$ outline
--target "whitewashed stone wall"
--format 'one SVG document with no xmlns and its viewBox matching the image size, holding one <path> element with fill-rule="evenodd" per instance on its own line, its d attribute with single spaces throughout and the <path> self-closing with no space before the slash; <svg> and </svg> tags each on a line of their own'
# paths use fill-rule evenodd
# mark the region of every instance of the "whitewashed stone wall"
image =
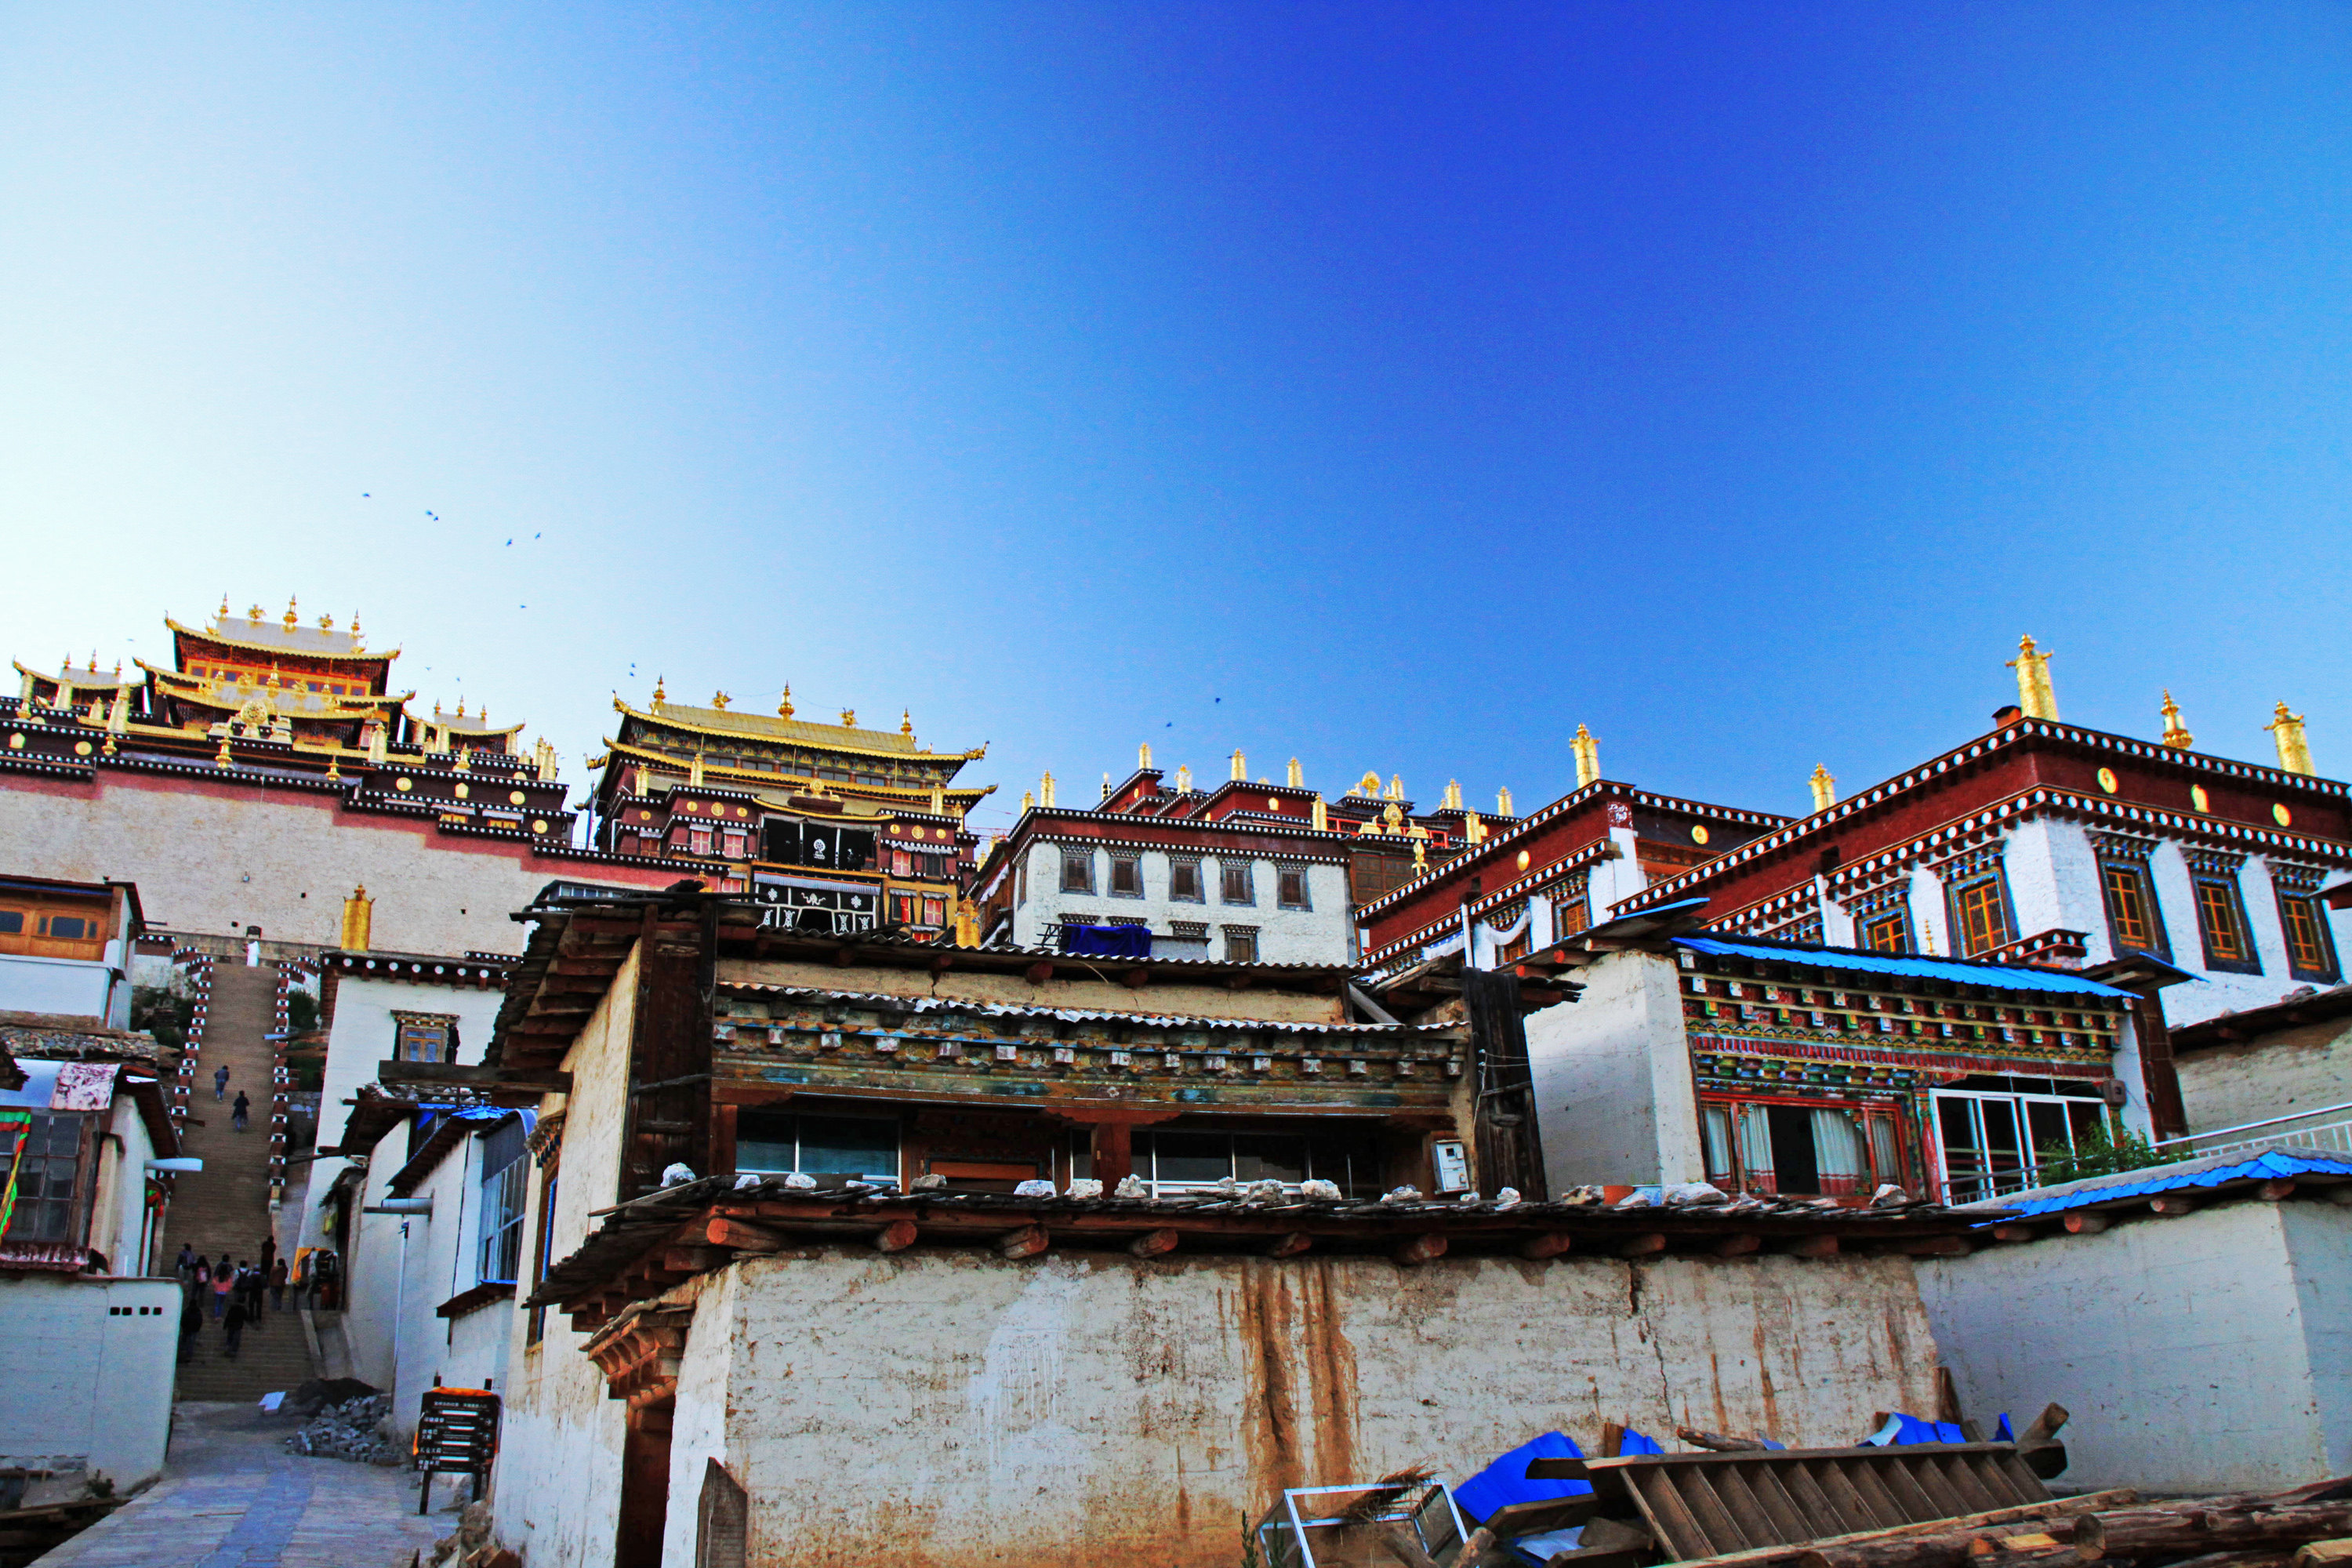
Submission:
<svg viewBox="0 0 2352 1568">
<path fill-rule="evenodd" d="M 0 1278 L 0 1323 L 6 1324 L 10 1353 L 0 1361 L 0 1467 L 42 1470 L 83 1469 L 110 1478 L 120 1493 L 154 1478 L 162 1470 L 170 1422 L 181 1293 L 173 1279 L 110 1279 L 26 1274 Z"/>
<path fill-rule="evenodd" d="M 2190 1131 L 2207 1131 L 2352 1103 L 2352 1017 L 2337 1017 L 2273 1033 L 2257 1041 L 2215 1047 L 2182 1054 L 2175 1059 Z"/>
<path fill-rule="evenodd" d="M 1251 857 L 1254 902 L 1244 906 L 1222 901 L 1221 857 L 1208 852 L 1201 857 L 1203 900 L 1181 901 L 1170 897 L 1170 855 L 1162 850 L 1140 850 L 1142 896 L 1111 895 L 1109 850 L 1038 841 L 1025 851 L 1026 895 L 1014 909 L 1014 938 L 1023 944 L 1040 945 L 1046 941 L 1045 927 L 1074 916 L 1143 920 L 1156 934 L 1169 934 L 1173 921 L 1208 926 L 1208 958 L 1224 957 L 1223 926 L 1256 927 L 1259 960 L 1267 963 L 1342 964 L 1350 961 L 1351 910 L 1344 866 Z M 1062 856 L 1065 847 L 1092 855 L 1094 869 L 1093 893 L 1061 892 Z M 1278 864 L 1302 865 L 1307 873 L 1310 908 L 1302 910 L 1279 906 Z"/>
</svg>

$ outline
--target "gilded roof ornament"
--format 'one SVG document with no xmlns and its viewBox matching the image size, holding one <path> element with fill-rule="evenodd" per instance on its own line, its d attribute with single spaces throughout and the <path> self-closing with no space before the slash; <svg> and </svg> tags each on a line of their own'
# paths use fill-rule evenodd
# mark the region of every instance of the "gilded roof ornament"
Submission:
<svg viewBox="0 0 2352 1568">
<path fill-rule="evenodd" d="M 289 605 L 282 618 L 282 623 L 286 630 L 290 632 L 298 626 L 297 599 L 289 595 Z"/>
<path fill-rule="evenodd" d="M 249 622 L 257 626 L 261 624 L 264 612 L 261 605 L 257 602 L 250 605 L 247 614 Z"/>
<path fill-rule="evenodd" d="M 845 708 L 841 710 L 840 719 L 842 726 L 845 728 L 853 728 L 856 727 L 856 716 L 854 709 Z"/>
<path fill-rule="evenodd" d="M 900 729 L 901 734 L 911 739 L 913 735 L 911 721 L 911 710 L 902 710 L 902 723 Z"/>
<path fill-rule="evenodd" d="M 719 710 L 725 710 L 731 700 L 730 695 L 722 689 L 714 691 L 712 701 L 713 708 Z"/>
<path fill-rule="evenodd" d="M 2166 722 L 2161 743 L 2169 748 L 2187 750 L 2193 746 L 2194 737 L 2184 726 L 2180 710 L 2167 688 L 2164 691 L 2160 711 Z"/>
<path fill-rule="evenodd" d="M 2026 718 L 2055 721 L 2060 718 L 2047 666 L 2052 653 L 2038 650 L 2032 637 L 2027 635 L 2021 637 L 2019 657 L 2006 663 L 2016 670 L 2019 688 L 2019 707 Z"/>
<path fill-rule="evenodd" d="M 1571 741 L 1571 749 L 1575 759 L 1577 784 L 1580 789 L 1599 781 L 1598 742 L 1584 724 L 1580 723 L 1576 734 Z"/>
<path fill-rule="evenodd" d="M 793 718 L 794 711 L 789 683 L 785 683 L 777 710 L 779 717 L 788 720 Z"/>
<path fill-rule="evenodd" d="M 1192 780 L 1188 764 L 1180 764 L 1177 773 L 1177 789 L 1179 794 L 1192 794 Z"/>
<path fill-rule="evenodd" d="M 1511 793 L 1507 786 L 1501 786 L 1497 793 L 1497 814 L 1506 816 L 1511 816 L 1516 815 Z"/>
<path fill-rule="evenodd" d="M 2277 703 L 2273 721 L 2263 727 L 2273 733 L 2281 768 L 2289 772 L 2309 775 L 2316 772 L 2309 751 L 2303 715 L 2292 713 L 2284 700 Z"/>
<path fill-rule="evenodd" d="M 1293 788 L 1303 788 L 1303 770 L 1300 761 L 1295 756 L 1288 761 L 1286 774 L 1286 786 Z"/>
<path fill-rule="evenodd" d="M 1148 742 L 1139 744 L 1138 771 L 1149 771 L 1152 766 L 1151 748 Z"/>
<path fill-rule="evenodd" d="M 1386 797 L 1392 801 L 1401 801 L 1405 798 L 1404 790 L 1400 774 L 1392 774 L 1385 792 Z"/>
<path fill-rule="evenodd" d="M 1817 814 L 1826 810 L 1836 802 L 1835 780 L 1823 764 L 1819 763 L 1808 780 L 1813 804 L 1812 809 Z"/>
</svg>

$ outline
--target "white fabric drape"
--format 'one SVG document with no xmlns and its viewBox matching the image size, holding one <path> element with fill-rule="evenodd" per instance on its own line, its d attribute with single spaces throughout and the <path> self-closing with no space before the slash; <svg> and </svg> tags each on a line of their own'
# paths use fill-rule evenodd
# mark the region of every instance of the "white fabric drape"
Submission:
<svg viewBox="0 0 2352 1568">
<path fill-rule="evenodd" d="M 1702 1124 L 1706 1179 L 1729 1176 L 1735 1169 L 1732 1143 L 1732 1110 L 1728 1106 L 1711 1105 L 1702 1107 Z"/>
<path fill-rule="evenodd" d="M 1842 1195 L 1856 1193 L 1868 1184 L 1867 1153 L 1852 1113 L 1818 1108 L 1811 1116 L 1817 1169 L 1822 1194 Z"/>
<path fill-rule="evenodd" d="M 1776 1190 L 1773 1182 L 1773 1163 L 1769 1121 L 1764 1106 L 1748 1105 L 1739 1108 L 1738 1123 L 1738 1143 L 1741 1163 L 1752 1190 L 1769 1192 Z"/>
</svg>

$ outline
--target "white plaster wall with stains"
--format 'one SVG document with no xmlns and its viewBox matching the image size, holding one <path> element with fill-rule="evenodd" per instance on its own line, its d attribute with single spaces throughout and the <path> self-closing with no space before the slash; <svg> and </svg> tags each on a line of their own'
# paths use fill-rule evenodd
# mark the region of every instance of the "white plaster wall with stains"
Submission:
<svg viewBox="0 0 2352 1568">
<path fill-rule="evenodd" d="M 1015 1264 L 988 1252 L 798 1248 L 731 1265 L 732 1285 L 702 1289 L 682 1370 L 673 1457 L 667 1560 L 692 1562 L 691 1513 L 706 1458 L 719 1456 L 751 1494 L 752 1561 L 943 1568 L 1012 1561 L 1046 1564 L 1132 1562 L 1224 1568 L 1242 1556 L 1242 1529 L 1289 1486 L 1348 1480 L 1426 1458 L 1457 1480 L 1534 1434 L 1557 1427 L 1590 1446 L 1612 1418 L 1660 1434 L 1678 1424 L 1762 1432 L 1797 1446 L 1844 1444 L 1862 1435 L 1874 1410 L 1930 1406 L 1937 1356 L 1907 1259 L 1447 1260 L 1403 1272 L 1384 1258 L 1063 1256 Z M 593 1537 L 610 1511 L 577 1485 L 531 1492 L 525 1510 L 567 1510 L 564 1539 Z M 534 1536 L 533 1564 L 592 1561 L 541 1547 Z M 711 1438 L 713 1411 L 723 1411 L 724 1451 Z"/>
<path fill-rule="evenodd" d="M 617 1523 L 625 1405 L 608 1398 L 604 1377 L 582 1349 L 590 1335 L 575 1332 L 559 1310 L 546 1313 L 543 1339 L 530 1342 L 529 1310 L 509 1314 L 509 1384 L 496 1487 L 496 1529 L 501 1543 L 516 1548 L 536 1568 L 562 1563 L 587 1568 L 611 1563 Z M 572 1076 L 571 1094 L 542 1098 L 541 1118 L 562 1112 L 564 1117 L 550 1254 L 559 1259 L 578 1249 L 594 1224 L 591 1212 L 610 1207 L 617 1194 L 639 959 L 634 946 L 561 1064 Z M 546 1184 L 542 1169 L 530 1184 L 524 1236 L 537 1238 Z"/>
<path fill-rule="evenodd" d="M 1587 988 L 1577 999 L 1530 1014 L 1525 1025 L 1547 1180 L 1556 1196 L 1580 1184 L 1643 1184 L 1702 1180 L 1706 1172 L 1675 963 L 1671 958 L 1623 952 L 1609 954 L 1574 975 Z"/>
<path fill-rule="evenodd" d="M 1920 1292 L 1968 1413 L 1985 1420 L 2004 1410 L 2019 1426 L 2052 1401 L 2069 1408 L 2067 1487 L 2083 1490 L 2130 1485 L 2151 1494 L 2283 1488 L 2352 1468 L 2352 1209 L 2300 1200 L 2293 1203 L 2236 1202 L 2173 1218 L 2137 1220 L 2092 1236 L 2056 1236 L 1920 1265 Z"/>
</svg>

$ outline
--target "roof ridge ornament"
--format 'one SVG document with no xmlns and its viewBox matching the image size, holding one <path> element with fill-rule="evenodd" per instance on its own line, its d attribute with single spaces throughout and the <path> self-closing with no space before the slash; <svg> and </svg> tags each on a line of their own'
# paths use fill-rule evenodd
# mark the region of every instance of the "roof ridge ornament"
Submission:
<svg viewBox="0 0 2352 1568">
<path fill-rule="evenodd" d="M 2274 719 L 2263 728 L 2273 732 L 2281 767 L 2284 771 L 2307 775 L 2315 775 L 2316 772 L 2308 748 L 2304 715 L 2292 713 L 2284 700 L 2276 703 Z"/>
<path fill-rule="evenodd" d="M 1825 811 L 1836 803 L 1835 780 L 1823 763 L 1818 763 L 1809 780 L 1815 815 Z"/>
<path fill-rule="evenodd" d="M 2160 711 L 2166 722 L 2161 742 L 2167 747 L 2180 750 L 2188 750 L 2193 747 L 2194 738 L 2182 722 L 2182 715 L 2169 690 L 2166 689 L 2163 693 L 2163 700 Z"/>
<path fill-rule="evenodd" d="M 1598 762 L 1598 741 L 1580 721 L 1570 743 L 1575 761 L 1578 788 L 1582 788 L 1598 782 L 1600 775 Z"/>
<path fill-rule="evenodd" d="M 2038 649 L 2034 640 L 2029 634 L 2021 637 L 2019 657 L 2006 663 L 2016 669 L 2020 698 L 2019 705 L 2025 717 L 2057 722 L 2060 718 L 2047 666 L 2053 653 Z"/>
<path fill-rule="evenodd" d="M 780 718 L 789 721 L 793 717 L 794 706 L 792 701 L 791 688 L 788 681 L 783 687 L 777 711 Z"/>
</svg>

